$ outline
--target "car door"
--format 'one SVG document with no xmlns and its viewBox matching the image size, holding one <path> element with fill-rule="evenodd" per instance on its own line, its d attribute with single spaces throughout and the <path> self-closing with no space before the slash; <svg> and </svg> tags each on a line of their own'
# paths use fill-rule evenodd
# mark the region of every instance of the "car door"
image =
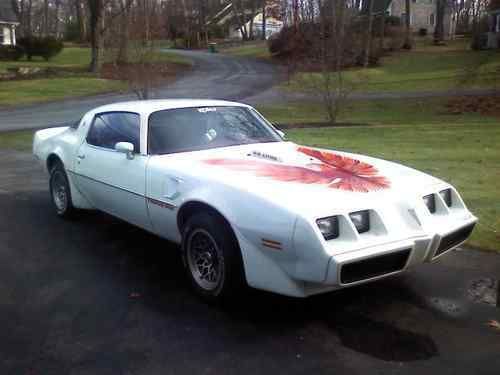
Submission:
<svg viewBox="0 0 500 375">
<path fill-rule="evenodd" d="M 75 168 L 79 181 L 79 186 L 85 196 L 99 209 L 150 231 L 151 225 L 147 211 L 145 195 L 145 180 L 147 156 L 140 153 L 140 114 L 129 112 L 107 112 L 96 114 L 84 140 L 78 150 Z M 134 152 L 130 155 L 115 150 L 115 145 L 119 142 L 130 142 L 134 147 Z"/>
</svg>

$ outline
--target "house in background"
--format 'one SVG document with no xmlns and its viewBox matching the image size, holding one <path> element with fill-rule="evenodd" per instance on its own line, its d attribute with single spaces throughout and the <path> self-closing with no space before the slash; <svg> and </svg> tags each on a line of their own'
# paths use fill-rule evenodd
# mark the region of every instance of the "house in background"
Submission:
<svg viewBox="0 0 500 375">
<path fill-rule="evenodd" d="M 410 0 L 410 24 L 414 32 L 418 32 L 424 28 L 428 34 L 433 34 L 436 23 L 436 0 Z M 456 23 L 456 16 L 448 5 L 445 10 L 444 19 L 444 39 L 453 39 L 455 35 Z M 402 24 L 405 24 L 406 14 L 405 0 L 392 0 L 392 1 L 388 8 L 389 14 L 401 18 Z"/>
<path fill-rule="evenodd" d="M 500 8 L 496 9 L 488 11 L 489 30 L 487 34 L 487 48 L 493 49 L 500 48 Z"/>
<path fill-rule="evenodd" d="M 268 39 L 271 35 L 280 31 L 283 26 L 283 22 L 275 18 L 271 17 L 266 17 L 266 34 L 265 38 Z M 253 34 L 256 39 L 261 39 L 263 23 L 263 17 L 262 13 L 258 13 L 254 18 L 252 26 L 253 28 Z M 243 39 L 243 34 L 241 30 L 237 24 L 233 21 L 228 23 L 228 37 L 231 39 Z M 247 31 L 250 32 L 251 23 L 249 19 L 245 25 Z"/>
<path fill-rule="evenodd" d="M 16 35 L 15 30 L 19 23 L 15 14 L 12 8 L 10 0 L 0 0 L 0 45 L 16 45 Z"/>
<path fill-rule="evenodd" d="M 262 12 L 255 13 L 252 23 L 252 12 L 248 9 L 244 10 L 245 15 L 243 27 L 238 23 L 237 16 L 234 9 L 233 3 L 229 1 L 209 22 L 209 24 L 216 24 L 226 30 L 226 37 L 230 39 L 244 39 L 244 33 L 248 36 L 252 34 L 256 39 L 260 39 L 262 34 L 263 20 Z M 275 9 L 266 9 L 266 39 L 268 39 L 271 35 L 280 31 L 283 26 L 283 22 L 271 15 L 276 13 Z M 253 33 L 251 33 L 250 28 L 252 28 Z"/>
</svg>

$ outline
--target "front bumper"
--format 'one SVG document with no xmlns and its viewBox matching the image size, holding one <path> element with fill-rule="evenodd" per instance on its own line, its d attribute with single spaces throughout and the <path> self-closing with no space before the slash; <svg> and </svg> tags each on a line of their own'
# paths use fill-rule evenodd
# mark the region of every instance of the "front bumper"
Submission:
<svg viewBox="0 0 500 375">
<path fill-rule="evenodd" d="M 437 234 L 432 237 L 420 237 L 357 250 L 342 254 L 332 256 L 329 262 L 325 284 L 337 286 L 337 288 L 351 286 L 372 281 L 397 274 L 415 265 L 425 262 L 431 262 L 459 246 L 470 236 L 475 224 L 475 218 L 463 225 L 447 232 Z"/>
<path fill-rule="evenodd" d="M 255 246 L 254 241 L 250 241 L 237 230 L 236 232 L 242 251 L 247 282 L 252 287 L 295 297 L 304 297 L 365 283 L 396 275 L 420 264 L 433 261 L 454 249 L 466 240 L 477 220 L 474 216 L 470 215 L 460 221 L 449 222 L 437 232 L 422 231 L 410 237 L 371 244 L 367 240 L 359 247 L 353 247 L 342 253 L 328 255 L 324 248 L 316 248 L 314 234 L 305 227 L 298 237 L 301 241 L 294 244 L 297 249 L 308 249 L 299 252 L 300 258 L 295 257 L 293 252 L 282 249 L 278 250 Z"/>
</svg>

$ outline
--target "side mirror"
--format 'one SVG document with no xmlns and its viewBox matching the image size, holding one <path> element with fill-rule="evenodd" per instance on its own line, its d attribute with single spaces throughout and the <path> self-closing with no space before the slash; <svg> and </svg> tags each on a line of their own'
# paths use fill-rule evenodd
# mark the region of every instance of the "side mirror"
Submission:
<svg viewBox="0 0 500 375">
<path fill-rule="evenodd" d="M 118 152 L 125 153 L 127 157 L 127 159 L 132 160 L 134 157 L 134 146 L 132 143 L 128 142 L 117 142 L 115 146 L 115 150 Z"/>
</svg>

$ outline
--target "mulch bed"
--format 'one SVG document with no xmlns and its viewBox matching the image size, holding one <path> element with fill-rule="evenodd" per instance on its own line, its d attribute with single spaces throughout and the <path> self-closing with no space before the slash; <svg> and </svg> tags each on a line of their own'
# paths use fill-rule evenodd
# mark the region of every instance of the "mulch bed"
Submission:
<svg viewBox="0 0 500 375">
<path fill-rule="evenodd" d="M 500 117 L 500 96 L 490 95 L 492 96 L 470 96 L 458 97 L 450 99 L 446 105 L 446 112 L 452 114 L 474 113 L 478 113 L 484 115 Z"/>
<path fill-rule="evenodd" d="M 155 82 L 155 85 L 160 85 L 168 82 L 174 79 L 180 73 L 187 69 L 185 65 L 171 63 L 159 62 L 157 63 L 150 63 L 145 67 L 140 64 L 130 63 L 122 64 L 118 65 L 113 63 L 107 63 L 103 64 L 101 72 L 101 78 L 116 80 L 122 80 L 129 81 L 132 79 L 141 79 L 141 76 L 147 75 L 147 78 Z"/>
</svg>

